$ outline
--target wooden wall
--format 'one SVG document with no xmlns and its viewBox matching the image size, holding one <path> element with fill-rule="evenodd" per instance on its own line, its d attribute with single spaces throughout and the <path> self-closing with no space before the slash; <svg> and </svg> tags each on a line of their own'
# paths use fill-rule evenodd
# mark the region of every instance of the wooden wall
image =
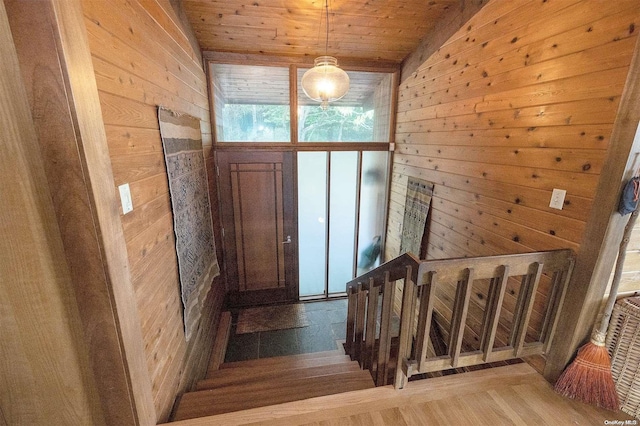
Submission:
<svg viewBox="0 0 640 426">
<path fill-rule="evenodd" d="M 0 230 L 2 234 L 0 243 L 0 425 L 43 425 L 52 423 L 94 425 L 106 424 L 91 371 L 88 346 L 85 342 L 70 272 L 66 260 L 61 236 L 33 121 L 24 84 L 22 79 L 4 2 L 0 2 L 0 120 L 0 138 L 2 142 L 0 153 L 0 178 L 4 183 L 0 189 Z"/>
<path fill-rule="evenodd" d="M 400 85 L 386 258 L 398 255 L 406 189 L 407 176 L 417 176 L 436 183 L 427 258 L 472 256 L 568 248 L 579 252 L 613 126 L 640 27 L 640 7 L 636 1 L 603 2 L 594 0 L 526 0 L 510 2 L 492 0 Z M 548 208 L 553 188 L 566 189 L 567 195 L 563 211 Z"/>
<path fill-rule="evenodd" d="M 156 109 L 158 104 L 194 116 L 200 120 L 208 166 L 212 167 L 211 134 L 206 79 L 201 60 L 201 52 L 194 47 L 190 29 L 183 24 L 169 0 L 119 0 L 108 2 L 87 0 L 82 2 L 113 171 L 115 186 L 130 183 L 134 210 L 121 218 L 138 309 L 156 414 L 159 421 L 167 420 L 177 392 L 191 383 L 193 377 L 206 369 L 206 361 L 200 355 L 209 354 L 213 322 L 217 320 L 224 294 L 223 286 L 218 280 L 211 293 L 207 311 L 203 315 L 203 327 L 188 345 L 184 337 L 172 214 Z M 214 191 L 211 202 L 217 203 Z"/>
</svg>

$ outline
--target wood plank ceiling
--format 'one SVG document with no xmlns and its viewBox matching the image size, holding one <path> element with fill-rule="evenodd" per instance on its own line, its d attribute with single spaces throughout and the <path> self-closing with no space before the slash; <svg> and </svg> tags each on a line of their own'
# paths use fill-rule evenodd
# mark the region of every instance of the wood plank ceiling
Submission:
<svg viewBox="0 0 640 426">
<path fill-rule="evenodd" d="M 324 0 L 183 0 L 185 10 L 202 49 L 206 51 L 230 52 L 256 54 L 308 56 L 313 57 L 325 54 L 326 21 Z M 421 39 L 448 10 L 460 4 L 460 0 L 329 0 L 329 39 L 327 53 L 340 58 L 352 58 L 399 63 L 419 45 Z"/>
</svg>

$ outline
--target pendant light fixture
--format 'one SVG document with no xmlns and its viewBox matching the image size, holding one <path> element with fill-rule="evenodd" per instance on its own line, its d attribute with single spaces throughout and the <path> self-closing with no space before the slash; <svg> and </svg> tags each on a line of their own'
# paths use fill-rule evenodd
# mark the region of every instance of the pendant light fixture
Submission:
<svg viewBox="0 0 640 426">
<path fill-rule="evenodd" d="M 336 101 L 345 96 L 349 89 L 349 76 L 345 71 L 338 67 L 337 58 L 327 55 L 329 32 L 329 17 L 328 0 L 325 0 L 326 18 L 326 32 L 325 55 L 317 57 L 314 62 L 314 67 L 306 71 L 303 76 L 301 81 L 301 85 L 304 92 L 310 99 L 320 102 L 323 110 L 327 109 L 329 103 Z"/>
</svg>

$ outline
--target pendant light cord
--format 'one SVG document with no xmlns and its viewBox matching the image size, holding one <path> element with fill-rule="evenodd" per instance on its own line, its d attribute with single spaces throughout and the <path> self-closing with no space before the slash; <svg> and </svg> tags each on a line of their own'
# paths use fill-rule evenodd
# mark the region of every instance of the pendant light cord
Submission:
<svg viewBox="0 0 640 426">
<path fill-rule="evenodd" d="M 325 52 L 325 56 L 328 55 L 328 50 L 329 30 L 329 17 L 328 0 L 325 0 L 326 16 L 326 33 Z"/>
</svg>

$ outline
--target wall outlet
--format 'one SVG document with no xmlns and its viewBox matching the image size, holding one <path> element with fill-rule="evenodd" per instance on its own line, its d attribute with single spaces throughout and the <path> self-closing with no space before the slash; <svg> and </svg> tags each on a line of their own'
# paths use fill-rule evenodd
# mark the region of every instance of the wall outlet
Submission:
<svg viewBox="0 0 640 426">
<path fill-rule="evenodd" d="M 120 195 L 123 214 L 127 214 L 133 210 L 132 198 L 130 192 L 129 183 L 121 185 L 118 187 Z"/>
<path fill-rule="evenodd" d="M 563 207 L 566 194 L 566 190 L 558 189 L 553 189 L 553 190 L 549 206 L 550 207 L 555 209 L 562 210 Z"/>
</svg>

